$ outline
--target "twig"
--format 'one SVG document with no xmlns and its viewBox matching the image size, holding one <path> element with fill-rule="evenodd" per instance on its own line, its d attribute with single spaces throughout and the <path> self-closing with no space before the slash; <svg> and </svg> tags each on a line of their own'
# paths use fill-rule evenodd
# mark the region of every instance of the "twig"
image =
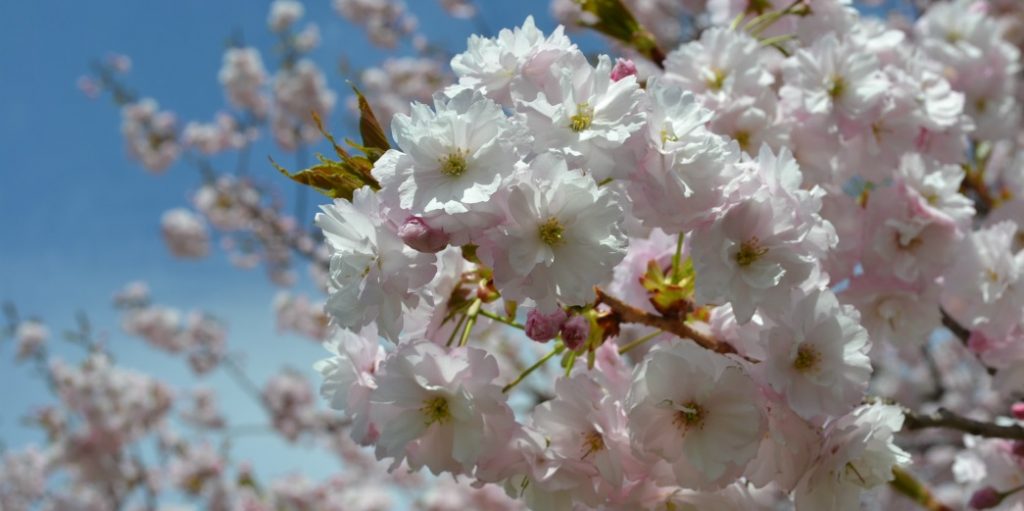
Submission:
<svg viewBox="0 0 1024 511">
<path fill-rule="evenodd" d="M 944 308 L 940 308 L 943 326 L 950 330 L 960 341 L 966 345 L 970 337 L 970 331 L 954 319 Z"/>
<path fill-rule="evenodd" d="M 704 348 L 720 353 L 736 353 L 735 349 L 727 343 L 722 343 L 695 330 L 682 321 L 649 313 L 625 303 L 618 299 L 607 294 L 599 288 L 594 287 L 597 295 L 597 302 L 608 305 L 619 318 L 621 322 L 647 325 L 673 334 L 681 338 L 692 340 Z"/>
<path fill-rule="evenodd" d="M 261 390 L 236 362 L 229 356 L 224 356 L 221 362 L 222 367 L 226 369 L 228 373 L 244 391 L 248 394 L 262 407 L 267 407 Z"/>
<path fill-rule="evenodd" d="M 952 332 L 961 342 L 964 346 L 969 348 L 968 344 L 971 334 L 970 330 L 963 326 L 950 315 L 945 309 L 940 307 L 940 311 L 942 316 L 942 322 L 943 326 Z M 978 362 L 985 368 L 989 375 L 992 375 L 996 373 L 996 369 L 987 365 L 979 357 Z"/>
<path fill-rule="evenodd" d="M 946 409 L 941 408 L 931 414 L 925 414 L 904 410 L 905 417 L 904 430 L 915 430 L 937 428 L 943 428 L 956 430 L 978 436 L 1019 440 L 1024 440 L 1024 427 L 1017 425 L 1000 425 L 993 423 L 980 421 L 961 416 Z"/>
</svg>

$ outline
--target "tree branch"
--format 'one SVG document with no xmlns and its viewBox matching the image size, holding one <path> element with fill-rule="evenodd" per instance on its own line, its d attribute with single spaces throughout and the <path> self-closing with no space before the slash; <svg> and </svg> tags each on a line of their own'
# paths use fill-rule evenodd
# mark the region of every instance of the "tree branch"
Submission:
<svg viewBox="0 0 1024 511">
<path fill-rule="evenodd" d="M 966 345 L 970 337 L 970 331 L 954 319 L 945 309 L 940 307 L 940 311 L 941 313 L 943 326 L 950 330 L 962 343 Z"/>
<path fill-rule="evenodd" d="M 1017 425 L 1000 425 L 993 423 L 979 421 L 962 416 L 941 407 L 938 411 L 928 414 L 922 414 L 904 409 L 905 418 L 904 429 L 909 430 L 915 430 L 937 428 L 943 428 L 956 430 L 978 436 L 1019 440 L 1024 440 L 1024 427 Z"/>
<path fill-rule="evenodd" d="M 971 335 L 971 331 L 965 327 L 952 317 L 945 309 L 940 307 L 940 311 L 942 316 L 942 322 L 943 326 L 952 332 L 961 342 L 964 346 L 969 348 L 968 343 Z M 993 375 L 997 372 L 995 368 L 989 366 L 978 357 L 976 357 L 979 363 L 985 368 L 989 375 Z"/>
<path fill-rule="evenodd" d="M 602 303 L 609 306 L 621 322 L 647 325 L 673 334 L 681 338 L 692 340 L 704 348 L 720 353 L 736 353 L 735 349 L 727 343 L 720 342 L 693 329 L 683 321 L 649 313 L 640 309 L 625 303 L 618 299 L 607 294 L 599 288 L 595 287 L 595 292 L 597 296 L 597 303 Z"/>
</svg>

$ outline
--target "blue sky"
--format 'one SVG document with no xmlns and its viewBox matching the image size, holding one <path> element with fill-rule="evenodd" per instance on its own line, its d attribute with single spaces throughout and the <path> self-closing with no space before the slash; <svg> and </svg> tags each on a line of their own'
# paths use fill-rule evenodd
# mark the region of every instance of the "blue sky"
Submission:
<svg viewBox="0 0 1024 511">
<path fill-rule="evenodd" d="M 240 31 L 248 44 L 259 47 L 270 66 L 274 41 L 265 28 L 267 0 L 176 0 L 172 2 L 125 0 L 91 0 L 87 2 L 35 0 L 0 4 L 0 219 L 0 301 L 14 301 L 24 316 L 39 316 L 55 330 L 72 325 L 75 311 L 86 311 L 97 329 L 107 335 L 120 364 L 153 374 L 184 390 L 199 382 L 218 390 L 225 409 L 235 424 L 267 423 L 258 408 L 223 374 L 197 382 L 182 360 L 152 351 L 139 340 L 120 335 L 117 314 L 109 305 L 113 292 L 130 280 L 147 280 L 156 302 L 185 309 L 200 308 L 214 313 L 229 324 L 231 349 L 248 353 L 247 367 L 254 378 L 263 382 L 282 363 L 306 372 L 323 351 L 308 340 L 275 334 L 270 302 L 276 291 L 260 270 L 244 271 L 232 267 L 219 252 L 198 263 L 171 258 L 159 236 L 159 216 L 167 209 L 183 205 L 200 181 L 195 170 L 181 163 L 159 176 L 151 176 L 126 157 L 119 131 L 119 111 L 107 100 L 90 101 L 74 85 L 92 60 L 116 51 L 133 57 L 133 68 L 126 81 L 134 90 L 177 112 L 181 120 L 209 120 L 224 103 L 216 78 L 226 39 Z M 336 15 L 327 0 L 306 1 L 307 19 L 319 23 L 324 43 L 312 55 L 327 71 L 328 82 L 342 98 L 330 123 L 340 135 L 345 128 L 343 100 L 347 93 L 342 76 L 333 71 L 338 57 L 345 55 L 357 69 L 377 62 L 388 54 L 368 45 L 360 30 Z M 5 392 L 0 413 L 0 441 L 12 448 L 41 437 L 19 423 L 20 416 L 49 399 L 44 384 L 25 367 L 12 365 L 14 346 L 0 346 L 0 388 Z M 339 469 L 336 461 L 309 449 L 289 449 L 266 436 L 237 441 L 235 454 L 260 466 L 270 464 L 265 476 L 298 470 L 321 477 Z M 433 0 L 408 1 L 431 41 L 460 52 L 474 24 L 447 18 Z M 545 31 L 554 27 L 545 0 L 483 2 L 486 22 L 494 28 L 517 25 L 531 12 Z M 288 187 L 270 166 L 262 163 L 268 154 L 285 163 L 293 159 L 265 142 L 255 147 L 252 174 L 263 182 Z M 75 349 L 54 340 L 55 351 L 74 361 L 81 356 Z"/>
</svg>

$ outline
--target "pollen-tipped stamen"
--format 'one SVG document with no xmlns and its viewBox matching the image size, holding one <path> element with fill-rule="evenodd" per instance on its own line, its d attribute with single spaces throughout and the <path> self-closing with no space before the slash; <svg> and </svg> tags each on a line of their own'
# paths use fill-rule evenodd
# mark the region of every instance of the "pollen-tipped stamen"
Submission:
<svg viewBox="0 0 1024 511">
<path fill-rule="evenodd" d="M 793 368 L 797 371 L 803 373 L 816 369 L 820 361 L 821 355 L 817 350 L 810 346 L 805 344 L 802 344 L 798 346 L 796 355 L 793 362 Z"/>
<path fill-rule="evenodd" d="M 739 249 L 735 255 L 735 262 L 741 267 L 746 267 L 754 263 L 763 255 L 768 252 L 768 248 L 760 246 L 759 238 L 754 237 L 741 243 Z"/>
<path fill-rule="evenodd" d="M 442 396 L 436 396 L 431 398 L 424 400 L 423 405 L 420 409 L 423 414 L 426 425 L 431 425 L 435 423 L 439 423 L 443 424 L 451 419 L 448 400 Z"/>
<path fill-rule="evenodd" d="M 581 459 L 585 459 L 589 456 L 605 449 L 605 444 L 602 435 L 596 431 L 592 431 L 583 435 L 583 451 L 584 453 Z"/>
<path fill-rule="evenodd" d="M 550 246 L 555 246 L 561 244 L 564 240 L 564 227 L 557 219 L 553 217 L 548 219 L 538 226 L 538 234 L 541 241 Z"/>
<path fill-rule="evenodd" d="M 440 169 L 443 174 L 452 177 L 458 177 L 465 173 L 468 168 L 468 164 L 466 158 L 468 155 L 468 151 L 460 149 L 456 149 L 440 159 Z"/>
<path fill-rule="evenodd" d="M 673 423 L 678 429 L 687 430 L 694 428 L 702 428 L 706 417 L 706 411 L 702 406 L 694 402 L 688 402 L 677 409 L 673 419 Z"/>
<path fill-rule="evenodd" d="M 587 102 L 577 104 L 577 113 L 570 118 L 570 128 L 575 132 L 581 132 L 589 128 L 593 122 L 594 110 Z"/>
</svg>

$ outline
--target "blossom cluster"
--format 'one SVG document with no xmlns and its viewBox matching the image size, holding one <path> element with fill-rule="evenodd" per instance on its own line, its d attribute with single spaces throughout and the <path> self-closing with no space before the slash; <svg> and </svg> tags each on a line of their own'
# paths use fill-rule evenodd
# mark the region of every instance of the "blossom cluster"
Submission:
<svg viewBox="0 0 1024 511">
<path fill-rule="evenodd" d="M 1024 306 L 1018 204 L 1004 199 L 1024 193 L 1012 152 L 1019 114 L 1013 85 L 1020 55 L 982 4 L 961 1 L 936 5 L 907 33 L 862 18 L 843 0 L 769 2 L 753 17 L 740 2 L 709 2 L 710 27 L 666 54 L 660 69 L 602 55 L 592 62 L 559 28 L 545 35 L 531 19 L 492 38 L 474 36 L 450 64 L 458 81 L 390 121 L 394 146 L 375 159 L 372 174 L 379 184 L 324 206 L 315 219 L 331 252 L 326 311 L 335 330 L 327 344 L 331 357 L 318 363 L 324 397 L 352 421 L 352 438 L 394 464 L 501 486 L 532 509 L 760 509 L 791 501 L 798 510 L 857 509 L 866 493 L 890 483 L 912 460 L 894 437 L 904 424 L 904 410 L 868 394 L 874 368 L 886 357 L 917 358 L 944 321 L 968 332 L 967 345 L 995 375 L 997 393 L 1012 400 L 1024 376 Z M 532 404 L 512 397 L 532 371 L 557 356 L 565 372 Z M 549 342 L 552 350 L 532 367 L 508 370 L 508 353 Z M 494 328 L 525 329 L 502 350 L 493 347 Z"/>
<path fill-rule="evenodd" d="M 218 78 L 226 105 L 208 121 L 187 121 L 119 85 L 131 61 L 114 54 L 78 86 L 91 98 L 108 91 L 119 107 L 128 154 L 154 173 L 186 160 L 201 171 L 188 208 L 172 208 L 159 221 L 170 254 L 187 260 L 205 257 L 218 245 L 238 268 L 264 267 L 275 287 L 292 288 L 301 278 L 294 260 L 308 262 L 309 280 L 324 296 L 282 288 L 271 305 L 279 330 L 323 342 L 330 356 L 316 364 L 327 412 L 300 371 L 283 368 L 261 384 L 248 379 L 227 350 L 225 326 L 211 315 L 151 304 L 146 287 L 134 283 L 116 296 L 123 332 L 171 355 L 184 355 L 198 378 L 218 370 L 238 379 L 269 422 L 255 428 L 295 445 L 323 446 L 343 462 L 342 474 L 319 483 L 295 474 L 257 485 L 255 470 L 233 459 L 227 444 L 250 428 L 221 412 L 216 393 L 203 386 L 177 395 L 159 381 L 116 366 L 99 341 L 78 366 L 50 358 L 50 330 L 38 319 L 9 320 L 19 360 L 40 364 L 62 402 L 30 418 L 47 433 L 48 446 L 9 452 L 0 463 L 0 508 L 109 509 L 139 493 L 149 502 L 169 489 L 208 509 L 386 509 L 406 507 L 432 511 L 472 509 L 874 509 L 1021 508 L 1024 472 L 1024 362 L 1024 158 L 1019 85 L 1024 9 L 1014 0 L 907 0 L 915 20 L 861 18 L 849 0 L 552 0 L 551 11 L 564 25 L 545 34 L 530 17 L 521 26 L 491 34 L 473 1 L 441 0 L 451 17 L 473 20 L 478 30 L 462 53 L 443 51 L 425 38 L 411 4 L 398 0 L 334 0 L 333 7 L 381 48 L 416 51 L 358 71 L 341 66 L 360 90 L 346 104 L 360 119 L 361 143 L 335 145 L 340 162 L 323 159 L 289 176 L 337 198 L 310 221 L 301 190 L 294 215 L 275 191 L 249 174 L 254 146 L 263 137 L 302 162 L 326 129 L 339 96 L 313 54 L 320 32 L 298 0 L 271 1 L 265 24 L 278 42 L 273 60 L 237 40 L 226 49 Z M 598 55 L 572 31 L 587 28 L 606 34 L 615 57 Z M 133 455 L 146 438 L 156 443 L 157 463 Z M 45 479 L 59 474 L 72 484 L 50 491 Z M 228 152 L 239 153 L 234 173 L 221 165 Z M 172 414 L 198 436 L 173 428 Z"/>
</svg>

